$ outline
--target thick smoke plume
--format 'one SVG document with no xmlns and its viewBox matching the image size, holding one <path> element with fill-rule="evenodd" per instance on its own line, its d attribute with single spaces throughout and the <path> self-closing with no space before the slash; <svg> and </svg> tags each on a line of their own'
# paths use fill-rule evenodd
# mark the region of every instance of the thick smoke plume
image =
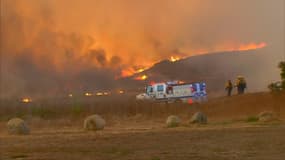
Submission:
<svg viewBox="0 0 285 160">
<path fill-rule="evenodd" d="M 115 80 L 122 70 L 128 68 L 138 69 L 151 66 L 155 62 L 175 56 L 185 57 L 199 53 L 216 52 L 238 47 L 242 44 L 266 42 L 268 46 L 268 54 L 272 54 L 272 61 L 276 61 L 281 58 L 284 53 L 284 0 L 278 0 L 271 1 L 265 0 L 219 0 L 215 1 L 209 0 L 204 1 L 192 0 L 148 0 L 144 1 L 138 0 L 125 0 L 121 1 L 105 0 L 18 0 L 1 0 L 1 97 L 37 93 L 43 93 L 68 92 L 73 90 L 106 89 L 118 87 Z"/>
</svg>

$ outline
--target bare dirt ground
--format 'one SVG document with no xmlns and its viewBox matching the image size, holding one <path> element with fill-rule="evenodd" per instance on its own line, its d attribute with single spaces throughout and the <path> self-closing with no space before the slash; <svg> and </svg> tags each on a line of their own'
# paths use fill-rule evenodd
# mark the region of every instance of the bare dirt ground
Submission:
<svg viewBox="0 0 285 160">
<path fill-rule="evenodd" d="M 5 120 L 0 121 L 0 160 L 115 160 L 194 160 L 234 160 L 284 160 L 285 154 L 285 106 L 284 102 L 285 94 L 276 95 L 265 93 L 253 94 L 215 99 L 199 106 L 193 106 L 189 109 L 185 106 L 178 105 L 165 107 L 159 105 L 150 107 L 141 106 L 134 108 L 130 107 L 124 108 L 118 108 L 123 112 L 129 113 L 130 109 L 136 111 L 134 115 L 130 114 L 124 117 L 124 114 L 118 114 L 108 115 L 109 111 L 101 112 L 107 122 L 107 126 L 103 131 L 93 132 L 89 132 L 83 131 L 82 127 L 84 116 L 71 119 L 67 116 L 56 118 L 43 119 L 31 116 L 25 119 L 31 128 L 31 134 L 26 136 L 21 136 L 7 135 L 6 124 Z M 209 123 L 206 125 L 190 125 L 186 123 L 195 111 L 203 111 L 208 117 Z M 262 111 L 272 111 L 276 113 L 279 120 L 265 123 L 255 121 L 254 117 Z M 175 114 L 181 117 L 183 123 L 180 127 L 174 128 L 165 128 L 165 118 L 171 114 Z M 2 116 L 8 115 L 15 112 L 8 110 L 2 110 Z M 118 113 L 119 109 L 112 108 L 109 112 Z"/>
<path fill-rule="evenodd" d="M 285 124 L 281 122 L 277 123 L 263 124 L 248 124 L 244 123 L 226 124 L 209 124 L 205 126 L 184 126 L 176 128 L 164 128 L 163 125 L 151 125 L 137 126 L 125 128 L 115 127 L 107 127 L 104 131 L 96 132 L 85 132 L 79 128 L 45 129 L 35 132 L 27 136 L 13 136 L 2 133 L 0 136 L 0 160 L 18 159 L 31 160 L 52 160 L 57 159 L 76 160 L 80 159 L 85 160 L 111 160 L 115 159 L 156 160 L 160 160 L 165 159 L 169 160 L 208 159 L 214 160 L 229 159 L 246 159 L 283 160 L 285 156 Z"/>
</svg>

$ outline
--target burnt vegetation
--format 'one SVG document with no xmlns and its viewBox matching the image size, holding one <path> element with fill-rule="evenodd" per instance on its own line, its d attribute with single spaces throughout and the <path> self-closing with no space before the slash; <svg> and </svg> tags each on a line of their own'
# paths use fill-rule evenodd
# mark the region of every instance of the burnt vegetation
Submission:
<svg viewBox="0 0 285 160">
<path fill-rule="evenodd" d="M 154 102 L 136 101 L 134 96 L 123 95 L 125 96 L 87 97 L 57 98 L 51 99 L 41 99 L 28 103 L 24 103 L 19 101 L 9 100 L 2 100 L 0 110 L 0 121 L 6 121 L 14 117 L 27 118 L 36 117 L 44 119 L 68 119 L 75 120 L 83 118 L 91 114 L 97 114 L 102 115 L 105 117 L 133 117 L 139 115 L 149 119 L 157 119 L 166 117 L 172 114 L 187 117 L 198 111 L 202 111 L 211 118 L 216 119 L 225 118 L 223 119 L 242 118 L 246 118 L 249 116 L 255 115 L 265 110 L 270 110 L 282 116 L 285 116 L 284 103 L 285 93 L 282 91 L 278 93 L 255 93 L 242 95 L 238 95 L 230 97 L 224 97 L 212 99 L 204 103 L 195 103 L 191 105 L 184 103 L 174 103 Z"/>
</svg>

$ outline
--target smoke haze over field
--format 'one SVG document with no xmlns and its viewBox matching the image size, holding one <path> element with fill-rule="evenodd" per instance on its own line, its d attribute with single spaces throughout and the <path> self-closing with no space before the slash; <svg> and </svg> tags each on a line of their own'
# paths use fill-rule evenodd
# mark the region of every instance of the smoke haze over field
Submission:
<svg viewBox="0 0 285 160">
<path fill-rule="evenodd" d="M 184 57 L 198 54 L 229 50 L 245 44 L 267 42 L 266 50 L 275 64 L 284 56 L 284 0 L 276 0 L 272 1 L 266 0 L 206 0 L 202 1 L 194 0 L 144 0 L 124 0 L 120 1 L 106 0 L 6 0 L 1 0 L 1 97 L 34 93 L 42 93 L 62 91 L 97 89 L 109 89 L 119 87 L 116 81 L 116 77 L 120 76 L 122 70 L 130 68 L 134 70 L 150 66 L 156 62 L 175 56 Z"/>
</svg>

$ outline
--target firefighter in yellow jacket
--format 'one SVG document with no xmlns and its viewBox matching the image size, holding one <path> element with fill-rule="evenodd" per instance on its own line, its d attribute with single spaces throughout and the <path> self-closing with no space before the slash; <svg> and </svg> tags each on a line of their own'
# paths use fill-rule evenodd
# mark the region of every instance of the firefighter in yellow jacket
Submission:
<svg viewBox="0 0 285 160">
<path fill-rule="evenodd" d="M 238 76 L 236 80 L 235 88 L 236 86 L 237 88 L 238 95 L 239 94 L 244 94 L 244 92 L 247 87 L 247 85 L 244 77 L 240 76 Z"/>
<path fill-rule="evenodd" d="M 232 80 L 228 80 L 228 81 L 225 86 L 225 90 L 227 91 L 227 95 L 230 96 L 231 96 L 232 88 L 233 90 L 233 85 L 231 81 Z"/>
</svg>

